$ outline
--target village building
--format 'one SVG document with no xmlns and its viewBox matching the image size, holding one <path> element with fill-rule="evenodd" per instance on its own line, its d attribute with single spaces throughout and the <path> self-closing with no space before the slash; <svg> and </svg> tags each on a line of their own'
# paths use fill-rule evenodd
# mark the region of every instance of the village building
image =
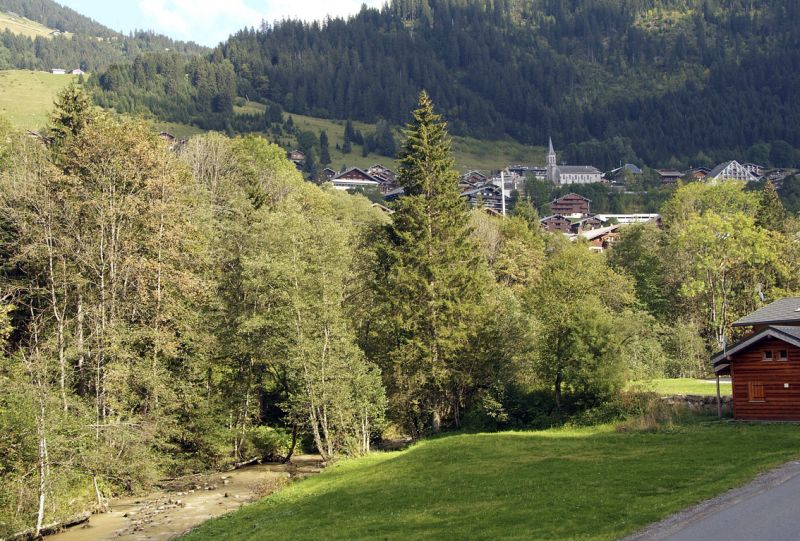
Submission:
<svg viewBox="0 0 800 541">
<path fill-rule="evenodd" d="M 748 182 L 759 180 L 750 171 L 736 161 L 732 160 L 717 165 L 708 175 L 706 180 L 712 182 L 735 180 Z"/>
<path fill-rule="evenodd" d="M 342 172 L 332 178 L 331 182 L 334 188 L 340 190 L 379 188 L 380 182 L 366 172 L 359 168 L 354 167 Z"/>
<path fill-rule="evenodd" d="M 595 216 L 590 216 L 576 221 L 573 221 L 570 228 L 570 233 L 577 234 L 584 232 L 602 228 L 606 225 L 602 220 Z"/>
<path fill-rule="evenodd" d="M 528 165 L 509 165 L 506 170 L 510 173 L 518 175 L 526 179 L 547 180 L 547 168 L 543 167 Z"/>
<path fill-rule="evenodd" d="M 661 226 L 661 218 L 660 214 L 654 213 L 637 213 L 635 214 L 599 214 L 594 217 L 606 223 L 610 222 L 627 225 L 625 224 L 643 223 L 652 221 Z"/>
<path fill-rule="evenodd" d="M 77 69 L 73 69 L 71 72 L 72 75 L 85 75 L 85 73 L 82 69 L 78 68 Z"/>
<path fill-rule="evenodd" d="M 758 179 L 764 177 L 765 167 L 761 165 L 752 163 L 742 163 L 742 167 L 751 173 L 755 177 Z"/>
<path fill-rule="evenodd" d="M 306 158 L 305 154 L 299 150 L 292 150 L 287 153 L 287 158 L 291 161 L 296 163 L 300 162 L 304 162 Z"/>
<path fill-rule="evenodd" d="M 711 170 L 711 169 L 704 167 L 697 167 L 689 170 L 687 175 L 690 179 L 698 181 L 704 181 L 707 177 Z"/>
<path fill-rule="evenodd" d="M 570 166 L 557 164 L 557 157 L 552 144 L 552 138 L 549 141 L 549 150 L 547 156 L 547 178 L 556 185 L 581 184 L 585 184 L 603 182 L 603 173 L 594 167 L 590 166 Z"/>
<path fill-rule="evenodd" d="M 800 297 L 781 299 L 757 310 L 733 323 L 734 327 L 749 327 L 752 331 L 739 341 L 725 348 L 711 359 L 716 375 L 730 375 L 732 381 L 734 418 L 738 420 L 771 421 L 800 421 Z"/>
<path fill-rule="evenodd" d="M 541 219 L 540 223 L 546 232 L 561 232 L 567 234 L 571 233 L 572 222 L 570 219 L 562 215 L 555 214 Z"/>
<path fill-rule="evenodd" d="M 627 176 L 640 177 L 643 173 L 642 169 L 634 164 L 627 163 L 619 167 L 610 171 L 606 175 L 606 177 L 615 183 L 623 183 Z"/>
<path fill-rule="evenodd" d="M 394 190 L 397 186 L 397 176 L 395 172 L 388 168 L 380 164 L 375 164 L 367 170 L 368 174 L 380 183 L 379 188 L 381 193 L 384 194 Z"/>
<path fill-rule="evenodd" d="M 465 198 L 472 207 L 481 208 L 492 209 L 502 213 L 504 207 L 503 202 L 503 194 L 500 187 L 492 184 L 485 184 L 483 186 L 462 192 L 461 196 Z"/>
<path fill-rule="evenodd" d="M 320 173 L 320 177 L 325 180 L 330 180 L 334 178 L 338 173 L 333 169 L 329 167 L 325 167 Z"/>
<path fill-rule="evenodd" d="M 661 170 L 656 170 L 659 175 L 662 184 L 675 184 L 676 182 L 684 177 L 684 173 L 676 170 L 668 169 Z"/>
<path fill-rule="evenodd" d="M 591 251 L 602 252 L 609 248 L 619 238 L 619 231 L 623 224 L 616 224 L 610 226 L 584 231 L 572 237 L 573 240 L 578 239 L 583 239 L 587 241 Z"/>
<path fill-rule="evenodd" d="M 482 185 L 488 182 L 488 177 L 481 172 L 473 170 L 461 175 L 459 182 L 459 187 L 462 191 L 472 189 Z"/>
<path fill-rule="evenodd" d="M 590 199 L 575 193 L 570 193 L 554 200 L 550 204 L 551 213 L 558 215 L 562 215 L 572 217 L 582 217 L 590 215 Z"/>
<path fill-rule="evenodd" d="M 61 68 L 53 68 L 52 70 L 51 68 L 51 73 L 57 75 L 64 75 L 66 72 L 66 70 Z"/>
</svg>

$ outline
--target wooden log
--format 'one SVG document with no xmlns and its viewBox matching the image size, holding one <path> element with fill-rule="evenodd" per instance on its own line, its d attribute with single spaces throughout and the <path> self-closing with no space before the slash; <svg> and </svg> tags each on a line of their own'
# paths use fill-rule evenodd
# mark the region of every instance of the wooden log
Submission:
<svg viewBox="0 0 800 541">
<path fill-rule="evenodd" d="M 59 522 L 43 525 L 41 529 L 40 535 L 43 536 L 55 534 L 64 529 L 87 522 L 92 514 L 88 512 L 84 512 Z M 16 533 L 7 538 L 6 541 L 27 541 L 37 539 L 34 527 L 20 532 Z"/>
</svg>

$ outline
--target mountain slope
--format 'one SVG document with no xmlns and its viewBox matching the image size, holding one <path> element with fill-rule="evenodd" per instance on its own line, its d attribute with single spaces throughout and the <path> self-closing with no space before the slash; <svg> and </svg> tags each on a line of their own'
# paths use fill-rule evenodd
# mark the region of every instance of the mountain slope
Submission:
<svg viewBox="0 0 800 541">
<path fill-rule="evenodd" d="M 506 134 L 526 143 L 543 144 L 551 134 L 559 146 L 596 140 L 607 146 L 621 147 L 626 154 L 615 159 L 640 158 L 654 164 L 676 161 L 712 161 L 743 153 L 757 142 L 787 141 L 794 147 L 800 146 L 800 103 L 790 97 L 800 81 L 798 71 L 786 67 L 800 65 L 799 40 L 792 21 L 800 17 L 800 4 L 789 0 L 656 0 L 646 3 L 618 0 L 569 1 L 565 0 L 428 0 L 421 2 L 398 0 L 381 10 L 365 9 L 347 21 L 336 19 L 321 25 L 290 21 L 238 33 L 220 48 L 218 56 L 232 63 L 237 75 L 239 93 L 253 99 L 276 101 L 289 112 L 372 121 L 379 116 L 398 124 L 403 123 L 418 91 L 425 87 L 448 118 L 454 132 L 496 138 Z M 590 147 L 575 145 L 566 154 L 570 160 L 579 161 L 599 152 Z"/>
</svg>

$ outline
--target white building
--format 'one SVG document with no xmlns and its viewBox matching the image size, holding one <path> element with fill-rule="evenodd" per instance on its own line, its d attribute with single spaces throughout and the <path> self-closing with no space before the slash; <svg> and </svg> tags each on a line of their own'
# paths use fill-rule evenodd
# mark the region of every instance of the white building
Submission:
<svg viewBox="0 0 800 541">
<path fill-rule="evenodd" d="M 557 165 L 556 154 L 553 147 L 552 139 L 549 139 L 549 150 L 547 156 L 547 178 L 556 185 L 577 184 L 585 184 L 603 182 L 603 173 L 593 166 L 575 166 Z"/>
<path fill-rule="evenodd" d="M 627 224 L 642 223 L 652 221 L 659 223 L 661 222 L 661 218 L 660 214 L 650 213 L 652 214 L 644 213 L 637 214 L 599 214 L 594 217 L 606 223 L 613 220 L 620 224 Z"/>
<path fill-rule="evenodd" d="M 706 182 L 714 182 L 730 180 L 738 180 L 747 182 L 759 180 L 749 169 L 738 163 L 735 159 L 731 161 L 724 162 L 716 166 L 706 177 Z"/>
<path fill-rule="evenodd" d="M 66 70 L 61 68 L 54 68 L 50 70 L 52 74 L 60 75 L 64 75 L 66 72 Z"/>
</svg>

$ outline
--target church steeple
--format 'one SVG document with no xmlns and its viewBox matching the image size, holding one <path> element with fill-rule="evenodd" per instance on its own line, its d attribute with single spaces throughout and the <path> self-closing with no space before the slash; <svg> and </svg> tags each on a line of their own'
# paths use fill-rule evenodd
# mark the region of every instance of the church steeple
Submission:
<svg viewBox="0 0 800 541">
<path fill-rule="evenodd" d="M 552 139 L 550 136 L 549 141 L 549 150 L 547 156 L 547 175 L 548 179 L 555 184 L 558 184 L 557 163 L 557 159 L 556 154 L 553 147 Z"/>
<path fill-rule="evenodd" d="M 556 154 L 553 147 L 552 138 L 549 138 L 549 151 L 547 157 L 547 162 L 548 166 L 556 167 Z"/>
</svg>

